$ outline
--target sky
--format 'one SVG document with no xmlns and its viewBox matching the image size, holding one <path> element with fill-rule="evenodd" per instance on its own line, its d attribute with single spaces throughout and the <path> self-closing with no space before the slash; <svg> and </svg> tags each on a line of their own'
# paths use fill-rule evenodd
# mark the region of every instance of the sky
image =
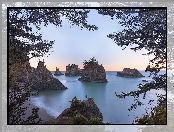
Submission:
<svg viewBox="0 0 174 132">
<path fill-rule="evenodd" d="M 86 29 L 81 30 L 81 28 L 77 26 L 71 26 L 67 20 L 63 19 L 62 27 L 57 27 L 51 24 L 50 23 L 47 27 L 41 26 L 41 31 L 43 34 L 42 38 L 50 41 L 55 40 L 53 47 L 50 51 L 54 51 L 47 57 L 46 57 L 38 58 L 34 58 L 30 60 L 31 67 L 37 67 L 38 61 L 44 59 L 47 69 L 51 71 L 55 71 L 57 66 L 60 71 L 65 71 L 68 64 L 75 64 L 79 66 L 79 68 L 83 68 L 83 64 L 84 60 L 88 60 L 94 56 L 98 63 L 103 65 L 106 71 L 112 71 L 123 70 L 123 68 L 135 68 L 139 70 L 145 70 L 149 63 L 149 59 L 151 59 L 155 56 L 146 56 L 141 54 L 147 53 L 146 49 L 134 52 L 128 47 L 124 50 L 109 38 L 106 36 L 110 33 L 121 31 L 125 28 L 118 24 L 118 20 L 111 20 L 110 17 L 98 14 L 96 10 L 91 10 L 87 19 L 89 24 L 98 26 L 99 29 L 95 31 L 90 31 Z"/>
</svg>

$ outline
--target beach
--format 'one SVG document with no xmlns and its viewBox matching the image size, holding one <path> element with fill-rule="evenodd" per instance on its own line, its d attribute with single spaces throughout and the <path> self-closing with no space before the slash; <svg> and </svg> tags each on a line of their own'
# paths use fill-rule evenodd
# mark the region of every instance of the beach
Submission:
<svg viewBox="0 0 174 132">
<path fill-rule="evenodd" d="M 52 119 L 55 119 L 47 113 L 44 109 L 39 109 L 38 114 L 40 119 L 41 118 L 42 119 L 42 123 L 43 123 Z M 23 107 L 29 107 L 26 111 L 26 113 L 25 118 L 26 118 L 32 114 L 32 110 L 33 108 L 37 108 L 37 106 L 33 105 L 30 101 L 26 101 L 22 106 Z"/>
</svg>

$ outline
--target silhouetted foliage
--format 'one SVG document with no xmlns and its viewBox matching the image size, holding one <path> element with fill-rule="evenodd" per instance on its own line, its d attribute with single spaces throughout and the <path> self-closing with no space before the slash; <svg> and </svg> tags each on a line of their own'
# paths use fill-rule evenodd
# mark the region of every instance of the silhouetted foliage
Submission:
<svg viewBox="0 0 174 132">
<path fill-rule="evenodd" d="M 48 53 L 55 41 L 42 40 L 42 33 L 34 33 L 32 29 L 32 25 L 36 27 L 39 32 L 41 30 L 40 25 L 43 24 L 46 26 L 49 24 L 53 24 L 58 27 L 62 27 L 62 18 L 64 17 L 73 25 L 80 26 L 81 29 L 85 28 L 89 30 L 96 30 L 99 28 L 97 26 L 88 24 L 86 19 L 90 11 L 85 9 L 68 9 L 64 8 L 50 9 L 43 8 L 37 9 L 28 8 L 24 9 L 10 8 L 8 10 L 9 15 L 8 22 L 8 32 L 9 38 L 8 42 L 9 50 L 9 75 L 10 82 L 9 89 L 12 88 L 13 90 L 9 92 L 9 96 L 14 89 L 15 91 L 14 98 L 21 94 L 19 98 L 23 101 L 13 100 L 13 98 L 9 99 L 10 100 L 9 104 L 16 104 L 8 110 L 15 110 L 15 108 L 19 108 L 24 101 L 29 99 L 26 94 L 30 91 L 26 90 L 24 92 L 16 92 L 16 90 L 20 88 L 20 85 L 14 86 L 19 78 L 20 78 L 16 69 L 13 69 L 13 64 L 18 63 L 24 63 L 30 59 L 34 57 L 41 57 L 45 54 Z M 162 75 L 156 75 L 161 69 L 165 68 L 166 58 L 166 39 L 167 41 L 166 32 L 166 13 L 167 13 L 166 9 L 151 9 L 145 8 L 143 9 L 97 9 L 99 14 L 105 15 L 109 15 L 113 19 L 120 19 L 119 24 L 126 27 L 122 32 L 112 33 L 107 36 L 113 40 L 119 46 L 126 48 L 127 46 L 131 46 L 131 50 L 137 51 L 138 50 L 145 49 L 149 52 L 145 54 L 148 55 L 153 54 L 156 56 L 149 63 L 147 67 L 146 71 L 150 71 L 151 74 L 155 77 L 153 82 L 147 83 L 145 85 L 141 84 L 139 86 L 140 90 L 128 93 L 124 93 L 120 95 L 116 94 L 116 96 L 122 98 L 128 96 L 134 96 L 135 100 L 135 104 L 132 105 L 131 109 L 135 108 L 139 105 L 142 105 L 138 98 L 140 94 L 144 94 L 144 98 L 148 90 L 162 88 L 166 89 L 166 74 Z M 17 113 L 19 120 L 13 118 L 14 122 L 12 123 L 18 123 L 18 121 L 24 122 L 26 121 L 21 121 L 21 115 Z M 16 116 L 15 111 L 9 111 L 10 116 Z M 33 84 L 24 84 L 24 89 L 31 86 Z M 167 97 L 162 95 L 159 98 L 161 101 Z M 93 57 L 90 61 L 91 64 L 96 61 Z M 90 62 L 85 61 L 84 64 L 85 65 Z M 34 111 L 37 118 L 37 110 Z M 28 121 L 32 118 L 28 118 L 27 123 Z M 24 111 L 27 109 L 21 109 Z M 25 76 L 24 74 L 21 75 Z"/>
<path fill-rule="evenodd" d="M 75 114 L 77 115 L 73 117 L 71 121 L 71 124 L 79 124 L 84 125 L 82 124 L 87 124 L 88 120 L 87 118 L 80 114 Z"/>
<path fill-rule="evenodd" d="M 30 91 L 31 89 L 32 83 L 28 80 L 27 79 L 28 75 L 27 75 L 31 67 L 29 66 L 27 62 L 23 63 L 22 61 L 21 63 L 17 62 L 19 63 L 14 63 L 10 65 L 9 70 L 9 92 L 9 101 L 8 110 L 9 114 L 8 123 L 11 124 L 36 124 L 41 123 L 42 120 L 39 118 L 37 113 L 39 109 L 37 108 L 33 108 L 32 111 L 32 115 L 28 117 L 25 116 L 28 108 L 25 104 L 31 95 Z M 35 92 L 37 93 L 32 93 L 32 95 L 36 95 L 39 93 Z"/>
<path fill-rule="evenodd" d="M 71 24 L 72 25 L 76 25 L 81 27 L 81 29 L 85 28 L 89 30 L 93 30 L 93 31 L 98 29 L 99 28 L 94 25 L 90 25 L 88 24 L 86 19 L 88 16 L 89 10 L 83 9 L 62 9 L 64 8 L 47 9 L 43 8 L 37 9 L 28 8 L 24 9 L 10 8 L 8 9 L 9 17 L 8 25 L 9 27 L 9 53 L 10 51 L 9 58 L 10 64 L 14 61 L 24 61 L 29 59 L 34 57 L 40 57 L 49 52 L 50 49 L 54 43 L 54 41 L 43 40 L 42 38 L 42 34 L 40 33 L 33 33 L 32 26 L 36 27 L 39 32 L 41 29 L 40 25 L 44 23 L 44 26 L 48 26 L 48 24 L 53 24 L 58 27 L 62 27 L 62 18 L 65 17 Z M 29 58 L 28 55 L 32 56 Z"/>
<path fill-rule="evenodd" d="M 165 8 L 161 9 L 157 8 L 152 9 L 145 8 L 143 9 L 98 9 L 98 13 L 103 15 L 107 15 L 111 17 L 111 19 L 119 19 L 119 24 L 120 24 L 126 28 L 123 31 L 119 32 L 115 32 L 108 35 L 106 36 L 111 39 L 119 46 L 124 47 L 123 50 L 128 46 L 132 46 L 131 47 L 130 49 L 135 51 L 140 50 L 144 48 L 148 51 L 147 53 L 142 55 L 149 55 L 153 54 L 155 57 L 149 61 L 149 65 L 147 67 L 145 71 L 150 71 L 150 75 L 151 75 L 155 76 L 153 77 L 154 81 L 144 84 L 139 84 L 139 86 L 140 90 L 134 91 L 132 91 L 128 93 L 116 94 L 116 96 L 120 98 L 124 98 L 128 96 L 132 96 L 135 97 L 134 102 L 129 110 L 136 109 L 137 106 L 141 106 L 142 104 L 139 100 L 139 96 L 140 94 L 144 94 L 143 98 L 144 100 L 146 96 L 146 92 L 151 90 L 152 89 L 156 89 L 156 90 L 161 88 L 166 90 L 167 87 L 166 82 L 166 74 L 162 75 L 157 75 L 158 72 L 162 69 L 166 68 L 166 61 L 167 33 L 167 9 Z M 158 99 L 158 103 L 161 101 L 166 100 L 166 94 L 164 95 L 160 94 L 162 95 L 157 95 Z M 153 102 L 153 100 L 150 100 L 149 103 Z M 165 114 L 167 113 L 162 113 Z"/>
<path fill-rule="evenodd" d="M 92 124 L 90 125 L 94 124 L 96 125 L 99 124 L 97 125 L 102 124 L 106 124 L 102 122 L 101 118 L 92 118 L 88 120 L 86 117 L 80 114 L 75 114 L 77 115 L 73 117 L 71 121 L 71 124 L 79 124 L 83 125 L 84 124 L 88 125 Z"/>
<path fill-rule="evenodd" d="M 167 123 L 166 120 L 167 122 L 166 117 L 167 119 L 166 110 L 166 100 L 162 101 L 160 99 L 160 102 L 157 108 L 156 106 L 151 113 L 147 115 L 145 115 L 142 117 L 136 120 L 135 119 L 135 123 L 142 124 L 155 124 L 153 125 L 158 124 L 165 124 Z"/>
<path fill-rule="evenodd" d="M 99 28 L 94 25 L 89 25 L 86 19 L 90 10 L 80 9 L 69 9 L 57 8 L 53 9 L 39 8 L 41 9 L 35 8 L 28 8 L 24 9 L 12 8 L 8 8 L 8 34 L 9 38 L 8 42 L 9 52 L 9 87 L 8 85 L 9 91 L 9 124 L 35 124 L 40 123 L 41 119 L 38 119 L 38 113 L 37 115 L 38 109 L 34 108 L 31 116 L 25 118 L 27 107 L 22 106 L 23 103 L 29 99 L 30 95 L 31 86 L 34 85 L 29 82 L 25 76 L 27 76 L 27 72 L 30 72 L 29 66 L 20 67 L 22 65 L 28 62 L 31 58 L 36 57 L 41 57 L 45 54 L 48 53 L 54 43 L 54 41 L 43 40 L 41 33 L 33 33 L 33 27 L 36 27 L 39 32 L 41 30 L 40 25 L 43 24 L 46 26 L 49 24 L 53 24 L 58 27 L 62 27 L 62 18 L 65 17 L 72 25 L 76 25 L 81 27 L 81 29 L 85 28 L 89 30 L 93 30 L 93 31 Z"/>
<path fill-rule="evenodd" d="M 84 68 L 87 66 L 91 66 L 98 65 L 98 60 L 97 62 L 94 56 L 92 59 L 91 57 L 89 61 L 84 60 L 86 61 L 83 62 Z"/>
<path fill-rule="evenodd" d="M 155 71 L 158 70 L 165 68 L 166 61 L 167 31 L 167 10 L 166 8 L 160 9 L 150 9 L 146 8 L 144 9 L 98 9 L 98 13 L 104 15 L 108 15 L 113 19 L 120 19 L 119 23 L 120 25 L 125 27 L 124 31 L 119 32 L 115 32 L 108 35 L 107 36 L 108 38 L 113 39 L 113 40 L 118 46 L 125 47 L 123 48 L 124 50 L 127 46 L 131 46 L 131 48 L 130 49 L 135 51 L 140 50 L 144 48 L 149 52 L 144 55 L 148 55 L 152 54 L 156 57 L 151 60 L 150 59 L 150 64 L 153 65 L 155 64 L 154 68 Z"/>
</svg>

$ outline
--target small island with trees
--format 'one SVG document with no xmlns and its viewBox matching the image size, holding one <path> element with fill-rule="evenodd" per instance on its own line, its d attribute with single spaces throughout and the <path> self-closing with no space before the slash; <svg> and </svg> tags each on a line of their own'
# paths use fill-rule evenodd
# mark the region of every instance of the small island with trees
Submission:
<svg viewBox="0 0 174 132">
<path fill-rule="evenodd" d="M 80 79 L 79 77 L 79 81 L 86 82 L 100 82 L 104 83 L 108 82 L 106 78 L 106 74 L 105 70 L 103 66 L 98 64 L 98 60 L 97 62 L 96 60 L 94 57 L 92 58 L 88 61 L 85 60 L 83 63 L 84 67 L 84 69 L 82 69 L 82 74 Z"/>
<path fill-rule="evenodd" d="M 71 65 L 69 64 L 70 65 L 66 66 L 65 76 L 80 76 L 82 72 L 82 71 L 79 67 L 78 69 L 78 65 L 72 64 Z"/>
</svg>

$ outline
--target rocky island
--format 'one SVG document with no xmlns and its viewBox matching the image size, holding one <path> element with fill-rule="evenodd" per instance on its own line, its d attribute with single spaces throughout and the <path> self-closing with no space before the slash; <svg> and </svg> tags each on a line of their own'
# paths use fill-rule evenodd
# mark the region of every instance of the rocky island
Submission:
<svg viewBox="0 0 174 132">
<path fill-rule="evenodd" d="M 31 80 L 34 85 L 33 84 L 32 89 L 36 90 L 40 89 L 41 90 L 55 90 L 66 89 L 68 88 L 64 86 L 58 79 L 54 78 L 52 74 L 46 67 L 46 65 L 44 65 L 44 59 L 43 62 L 39 60 L 37 68 L 32 69 L 32 76 Z"/>
<path fill-rule="evenodd" d="M 146 77 L 142 75 L 138 70 L 134 68 L 135 69 L 125 68 L 124 67 L 123 71 L 119 72 L 117 72 L 117 76 L 122 77 Z"/>
<path fill-rule="evenodd" d="M 68 64 L 70 65 L 66 66 L 66 69 L 65 76 L 80 76 L 82 72 L 82 71 L 79 67 L 78 69 L 78 65 L 72 64 L 73 65 Z"/>
<path fill-rule="evenodd" d="M 56 67 L 56 70 L 54 74 L 56 76 L 65 75 L 63 74 L 58 70 L 60 69 Z"/>
<path fill-rule="evenodd" d="M 99 109 L 97 105 L 95 103 L 93 98 L 88 98 L 87 100 L 83 100 L 83 101 L 77 99 L 76 96 L 72 99 L 73 100 L 68 102 L 71 102 L 70 108 L 65 109 L 57 118 L 51 121 L 45 123 L 51 124 L 49 123 L 54 122 L 57 124 L 90 124 L 93 120 L 95 125 L 96 118 L 99 122 L 97 123 L 103 124 L 102 122 L 103 118 L 102 114 Z"/>
<path fill-rule="evenodd" d="M 83 68 L 81 78 L 77 79 L 80 81 L 91 82 L 107 82 L 105 69 L 104 68 L 101 63 L 101 65 L 98 64 L 98 60 L 97 62 L 96 60 L 94 57 L 92 58 L 88 61 L 85 60 L 84 65 L 83 63 L 84 67 L 84 70 Z"/>
</svg>

